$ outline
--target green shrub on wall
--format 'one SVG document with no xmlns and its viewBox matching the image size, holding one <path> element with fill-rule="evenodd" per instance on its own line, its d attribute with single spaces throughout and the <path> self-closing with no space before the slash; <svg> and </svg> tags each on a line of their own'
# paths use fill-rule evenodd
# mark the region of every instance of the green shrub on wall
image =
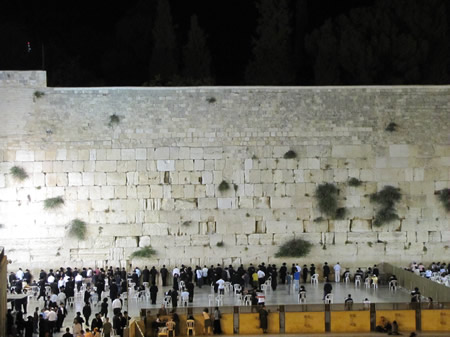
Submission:
<svg viewBox="0 0 450 337">
<path fill-rule="evenodd" d="M 64 200 L 61 196 L 57 196 L 59 197 L 49 198 L 44 200 L 44 209 L 54 209 L 59 207 L 63 205 L 64 204 Z"/>
<path fill-rule="evenodd" d="M 22 181 L 29 177 L 25 170 L 21 167 L 17 166 L 13 166 L 10 170 L 10 174 L 17 180 Z"/>
<path fill-rule="evenodd" d="M 331 217 L 335 216 L 337 208 L 337 193 L 338 191 L 335 185 L 329 183 L 325 183 L 318 186 L 316 190 L 315 197 L 318 202 L 319 209 L 322 213 L 327 215 Z"/>
<path fill-rule="evenodd" d="M 219 184 L 218 189 L 221 193 L 222 192 L 226 191 L 230 189 L 230 186 L 228 182 L 224 180 Z"/>
<path fill-rule="evenodd" d="M 278 251 L 275 255 L 275 257 L 303 257 L 308 255 L 311 249 L 312 245 L 311 243 L 305 240 L 298 238 L 300 239 L 293 239 L 288 241 L 281 246 L 280 246 Z"/>
<path fill-rule="evenodd" d="M 156 254 L 156 251 L 149 245 L 148 245 L 132 253 L 130 257 L 133 258 L 150 258 Z"/>
<path fill-rule="evenodd" d="M 444 190 L 439 191 L 437 195 L 439 200 L 442 204 L 446 211 L 450 211 L 450 189 L 448 188 L 442 189 Z"/>
<path fill-rule="evenodd" d="M 85 222 L 79 219 L 75 219 L 70 223 L 69 236 L 70 236 L 74 237 L 80 240 L 85 240 L 86 238 L 87 231 L 86 224 Z"/>
<path fill-rule="evenodd" d="M 395 205 L 397 202 L 401 200 L 401 194 L 400 189 L 392 186 L 384 186 L 382 190 L 370 196 L 370 201 L 375 203 L 379 205 L 379 208 L 376 214 L 373 222 L 374 226 L 378 227 L 395 220 L 399 218 L 396 212 Z"/>
</svg>

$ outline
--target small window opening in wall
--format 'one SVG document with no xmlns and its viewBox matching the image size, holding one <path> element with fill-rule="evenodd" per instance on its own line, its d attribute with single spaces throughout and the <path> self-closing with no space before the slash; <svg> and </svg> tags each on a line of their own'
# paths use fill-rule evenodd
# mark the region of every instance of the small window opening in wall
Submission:
<svg viewBox="0 0 450 337">
<path fill-rule="evenodd" d="M 261 220 L 256 220 L 255 223 L 255 233 L 264 233 L 266 232 L 265 227 L 265 223 Z"/>
</svg>

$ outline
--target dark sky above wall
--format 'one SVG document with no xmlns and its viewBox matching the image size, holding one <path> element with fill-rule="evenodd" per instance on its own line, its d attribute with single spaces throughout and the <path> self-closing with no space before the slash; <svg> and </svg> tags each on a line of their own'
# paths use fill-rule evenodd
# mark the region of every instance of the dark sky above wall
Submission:
<svg viewBox="0 0 450 337">
<path fill-rule="evenodd" d="M 59 2 L 43 2 L 18 0 L 0 3 L 0 70 L 46 69 L 49 86 L 92 86 L 107 85 L 129 86 L 152 85 L 303 85 L 405 84 L 436 84 L 449 83 L 450 58 L 448 13 L 450 9 L 445 0 L 350 0 L 346 1 L 324 0 L 159 0 Z"/>
</svg>

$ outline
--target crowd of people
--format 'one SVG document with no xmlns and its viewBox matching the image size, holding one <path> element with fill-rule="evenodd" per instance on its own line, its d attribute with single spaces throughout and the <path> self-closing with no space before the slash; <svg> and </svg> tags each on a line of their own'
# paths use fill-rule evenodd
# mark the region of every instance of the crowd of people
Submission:
<svg viewBox="0 0 450 337">
<path fill-rule="evenodd" d="M 275 291 L 279 283 L 288 285 L 288 292 L 292 288 L 297 292 L 305 294 L 305 287 L 300 288 L 300 282 L 306 283 L 314 275 L 319 273 L 315 265 L 305 265 L 293 264 L 289 268 L 285 262 L 279 268 L 274 264 L 262 263 L 258 265 L 251 264 L 246 268 L 242 265 L 235 269 L 232 265 L 202 266 L 175 266 L 170 272 L 164 264 L 158 271 L 155 266 L 142 269 L 135 267 L 130 274 L 123 268 L 61 268 L 56 270 L 40 271 L 36 279 L 27 268 L 24 272 L 21 268 L 16 272 L 11 272 L 8 279 L 10 292 L 14 294 L 31 293 L 35 294 L 37 300 L 42 299 L 43 304 L 42 308 L 36 308 L 32 315 L 27 316 L 27 296 L 13 301 L 7 315 L 8 336 L 25 333 L 26 337 L 38 332 L 40 336 L 52 336 L 54 332 L 59 332 L 63 329 L 67 315 L 67 306 L 73 306 L 75 296 L 81 296 L 84 304 L 82 310 L 69 322 L 72 326 L 71 334 L 76 337 L 85 336 L 85 337 L 98 336 L 102 331 L 106 336 L 110 330 L 121 336 L 129 320 L 127 312 L 122 312 L 123 302 L 127 297 L 130 289 L 139 294 L 147 291 L 150 295 L 151 304 L 157 304 L 158 283 L 165 287 L 171 283 L 171 288 L 164 294 L 171 297 L 171 306 L 176 309 L 180 298 L 186 298 L 189 303 L 193 302 L 195 287 L 200 288 L 204 286 L 213 287 L 215 294 L 223 294 L 226 282 L 240 285 L 242 294 L 250 295 L 252 305 L 260 305 L 261 311 L 265 304 L 265 295 L 261 288 L 270 279 L 270 287 Z M 338 262 L 331 268 L 326 261 L 320 271 L 327 286 L 330 277 L 334 271 L 335 283 L 350 277 L 348 268 L 344 272 Z M 359 267 L 354 276 L 378 276 L 380 270 L 375 266 L 363 272 Z M 91 304 L 99 302 L 99 311 L 93 314 Z M 107 312 L 111 303 L 113 314 Z M 176 316 L 174 320 L 176 327 Z"/>
</svg>

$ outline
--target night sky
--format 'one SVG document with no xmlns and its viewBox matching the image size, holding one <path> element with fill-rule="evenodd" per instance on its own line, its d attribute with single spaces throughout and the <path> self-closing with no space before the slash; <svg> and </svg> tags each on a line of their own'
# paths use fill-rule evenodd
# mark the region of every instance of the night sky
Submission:
<svg viewBox="0 0 450 337">
<path fill-rule="evenodd" d="M 445 0 L 352 0 L 346 1 L 326 0 L 188 0 L 168 1 L 171 18 L 162 20 L 165 27 L 157 29 L 160 3 L 168 0 L 62 2 L 2 1 L 0 15 L 0 70 L 46 69 L 49 86 L 130 86 L 153 85 L 281 85 L 438 84 L 449 83 L 450 56 L 448 15 L 450 7 Z M 198 54 L 186 52 L 193 14 L 198 18 L 198 25 L 205 35 L 205 49 L 198 50 Z M 170 46 L 160 46 L 171 39 L 154 32 L 166 29 L 174 33 L 174 43 Z M 271 16 L 263 16 L 264 5 Z M 196 65 L 193 59 L 203 60 Z"/>
</svg>

